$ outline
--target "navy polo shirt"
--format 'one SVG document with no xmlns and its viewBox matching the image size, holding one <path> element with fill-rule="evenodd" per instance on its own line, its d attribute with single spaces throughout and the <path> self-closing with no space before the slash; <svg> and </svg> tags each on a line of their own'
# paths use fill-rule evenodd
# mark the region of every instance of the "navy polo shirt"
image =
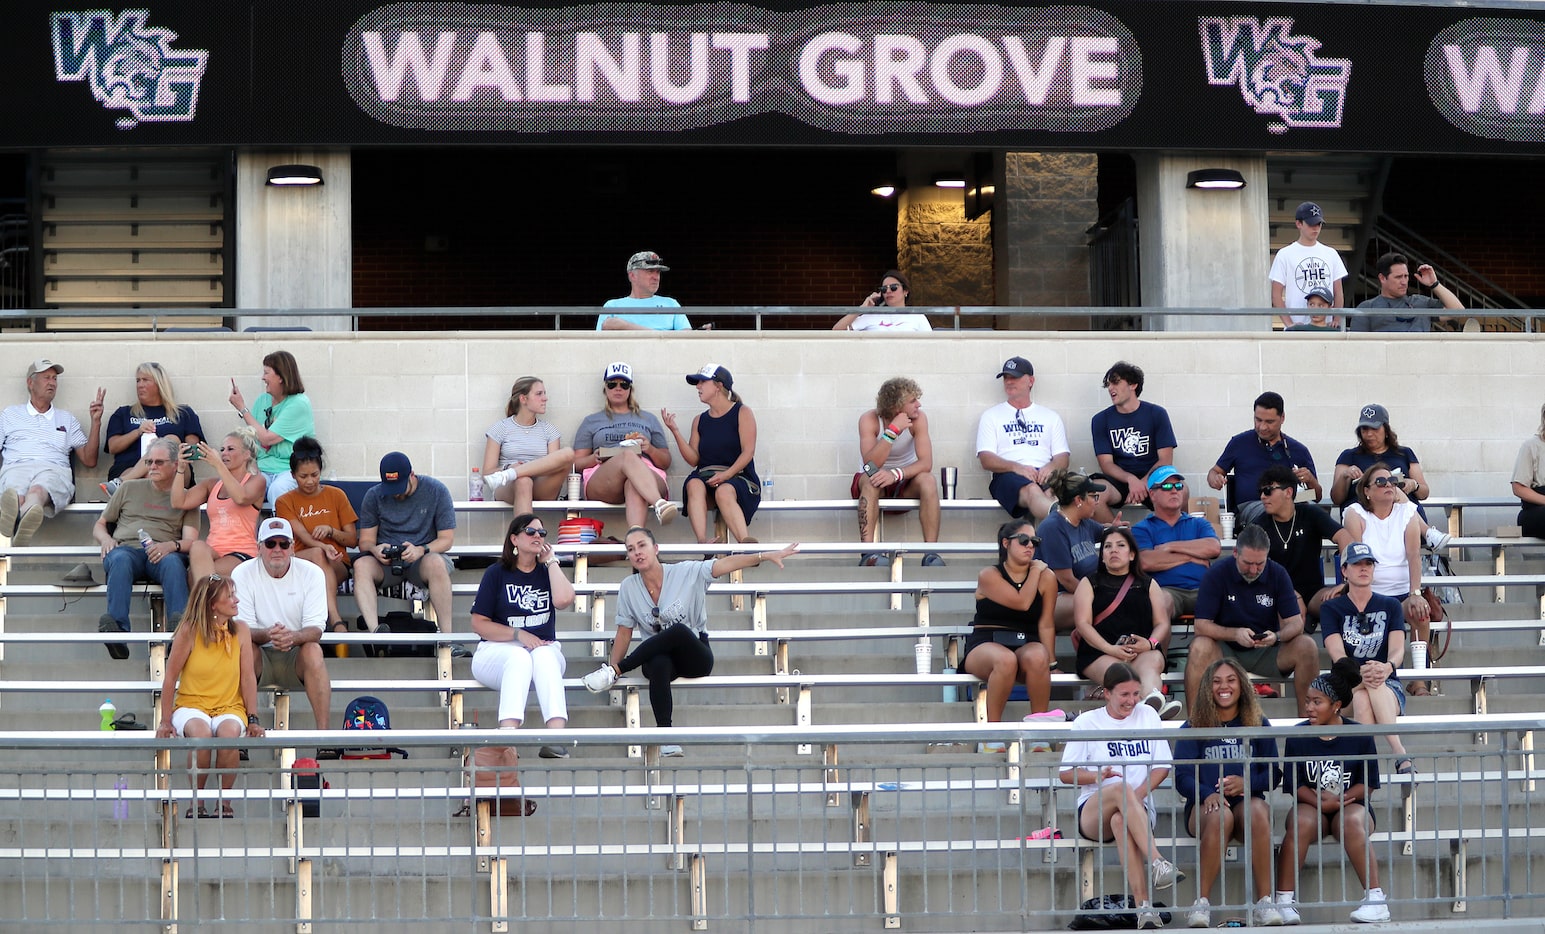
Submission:
<svg viewBox="0 0 1545 934">
<path fill-rule="evenodd" d="M 1312 457 L 1305 445 L 1283 434 L 1275 444 L 1264 444 L 1254 430 L 1238 433 L 1230 439 L 1216 465 L 1226 473 L 1232 468 L 1235 478 L 1236 504 L 1256 501 L 1261 475 L 1270 466 L 1307 467 L 1311 473 L 1318 474 Z"/>
<path fill-rule="evenodd" d="M 1268 560 L 1262 574 L 1252 582 L 1247 582 L 1239 571 L 1236 558 L 1228 557 L 1213 565 L 1204 575 L 1200 584 L 1194 615 L 1196 619 L 1209 619 L 1223 627 L 1241 627 L 1255 631 L 1279 631 L 1281 619 L 1299 615 L 1295 593 L 1288 572 L 1275 562 Z"/>
</svg>

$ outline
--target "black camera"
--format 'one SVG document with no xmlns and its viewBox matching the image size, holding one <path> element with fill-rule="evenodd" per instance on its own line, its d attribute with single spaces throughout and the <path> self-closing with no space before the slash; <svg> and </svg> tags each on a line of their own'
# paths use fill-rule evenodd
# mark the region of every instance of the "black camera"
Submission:
<svg viewBox="0 0 1545 934">
<path fill-rule="evenodd" d="M 406 546 L 401 544 L 386 546 L 383 550 L 383 555 L 389 563 L 390 573 L 395 577 L 401 577 L 405 575 L 406 566 L 403 557 Z"/>
</svg>

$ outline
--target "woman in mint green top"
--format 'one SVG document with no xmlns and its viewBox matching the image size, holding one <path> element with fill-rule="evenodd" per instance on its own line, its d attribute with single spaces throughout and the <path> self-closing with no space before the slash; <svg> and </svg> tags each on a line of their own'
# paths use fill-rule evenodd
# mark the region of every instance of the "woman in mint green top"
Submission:
<svg viewBox="0 0 1545 934">
<path fill-rule="evenodd" d="M 271 508 L 278 498 L 296 487 L 289 461 L 294 442 L 303 437 L 316 435 L 311 401 L 305 394 L 295 357 L 287 351 L 275 351 L 264 357 L 262 380 L 267 391 L 259 395 L 249 408 L 233 377 L 229 400 L 244 423 L 255 429 L 261 450 L 255 464 L 268 480 L 266 504 Z"/>
</svg>

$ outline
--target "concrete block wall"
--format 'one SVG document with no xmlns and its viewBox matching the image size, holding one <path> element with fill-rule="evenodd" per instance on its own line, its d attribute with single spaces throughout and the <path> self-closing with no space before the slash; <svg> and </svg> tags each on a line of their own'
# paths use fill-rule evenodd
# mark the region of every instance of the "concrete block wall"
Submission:
<svg viewBox="0 0 1545 934">
<path fill-rule="evenodd" d="M 1177 464 L 1199 484 L 1230 435 L 1251 428 L 1251 400 L 1266 388 L 1281 392 L 1287 401 L 1286 431 L 1309 446 L 1327 486 L 1337 453 L 1352 444 L 1358 407 L 1372 401 L 1388 406 L 1402 442 L 1418 452 L 1436 495 L 1505 496 L 1517 448 L 1539 425 L 1540 397 L 1518 390 L 1545 367 L 1545 339 L 1529 335 L 1340 336 L 1183 333 L 1036 333 L 980 332 L 874 336 L 806 332 L 638 334 L 476 332 L 427 334 L 145 335 L 13 335 L 0 348 L 0 403 L 23 402 L 26 362 L 44 355 L 66 366 L 57 403 L 83 419 L 96 386 L 107 389 L 107 412 L 132 401 L 134 365 L 159 360 L 213 437 L 237 426 L 227 398 L 233 376 L 250 402 L 260 391 L 261 357 L 272 349 L 289 349 L 299 361 L 332 471 L 345 478 L 374 476 L 382 453 L 398 448 L 464 498 L 469 467 L 481 460 L 484 430 L 501 416 L 510 384 L 525 373 L 543 376 L 550 397 L 549 418 L 570 441 L 582 417 L 601 406 L 601 369 L 614 359 L 634 366 L 640 403 L 656 414 L 664 406 L 689 419 L 700 408 L 683 376 L 710 361 L 727 366 L 759 422 L 759 467 L 774 474 L 779 499 L 845 497 L 857 462 L 856 423 L 884 378 L 907 374 L 920 382 L 935 436 L 935 465 L 960 467 L 962 497 L 986 498 L 985 474 L 975 465 L 974 438 L 979 413 L 1002 398 L 995 372 L 1008 355 L 1026 355 L 1036 366 L 1035 400 L 1055 408 L 1066 422 L 1075 466 L 1094 467 L 1088 419 L 1109 402 L 1099 380 L 1110 363 L 1124 358 L 1145 368 L 1145 398 L 1169 409 L 1179 441 Z M 855 536 L 848 516 L 758 518 L 752 529 L 761 538 L 849 539 Z M 947 518 L 944 534 L 950 540 L 989 538 L 997 515 Z M 80 472 L 81 499 L 89 500 L 106 468 L 105 456 L 97 470 Z M 889 523 L 886 538 L 917 538 L 915 518 Z M 674 496 L 687 469 L 678 455 L 670 471 Z"/>
</svg>

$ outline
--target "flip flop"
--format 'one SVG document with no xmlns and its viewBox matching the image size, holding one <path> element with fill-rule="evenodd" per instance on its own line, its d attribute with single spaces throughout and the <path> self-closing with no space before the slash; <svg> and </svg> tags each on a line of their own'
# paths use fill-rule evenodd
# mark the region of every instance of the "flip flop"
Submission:
<svg viewBox="0 0 1545 934">
<path fill-rule="evenodd" d="M 1397 774 L 1406 775 L 1414 775 L 1417 771 L 1414 765 L 1412 758 L 1408 756 L 1397 758 L 1395 762 Z"/>
<path fill-rule="evenodd" d="M 201 804 L 197 810 L 197 818 L 202 819 L 206 819 L 217 816 L 206 811 Z M 191 805 L 185 814 L 185 818 L 190 819 L 194 818 L 194 809 Z"/>
<path fill-rule="evenodd" d="M 235 815 L 232 803 L 227 802 L 223 802 L 220 810 L 218 814 L 212 814 L 208 816 L 224 819 L 234 819 Z"/>
</svg>

